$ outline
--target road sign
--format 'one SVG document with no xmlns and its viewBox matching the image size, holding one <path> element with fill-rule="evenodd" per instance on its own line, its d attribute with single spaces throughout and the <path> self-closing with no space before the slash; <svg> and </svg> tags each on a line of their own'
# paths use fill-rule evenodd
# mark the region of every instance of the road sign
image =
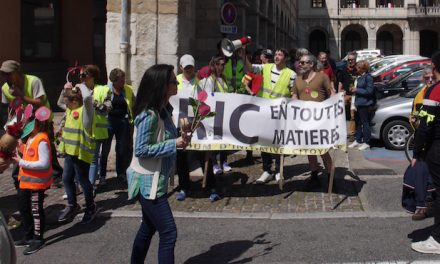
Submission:
<svg viewBox="0 0 440 264">
<path fill-rule="evenodd" d="M 233 25 L 220 25 L 220 32 L 224 34 L 236 34 L 237 32 L 237 26 Z"/>
<path fill-rule="evenodd" d="M 231 25 L 235 23 L 237 16 L 237 11 L 236 7 L 232 3 L 228 2 L 224 4 L 223 5 L 221 9 L 221 18 L 224 24 L 229 25 Z"/>
</svg>

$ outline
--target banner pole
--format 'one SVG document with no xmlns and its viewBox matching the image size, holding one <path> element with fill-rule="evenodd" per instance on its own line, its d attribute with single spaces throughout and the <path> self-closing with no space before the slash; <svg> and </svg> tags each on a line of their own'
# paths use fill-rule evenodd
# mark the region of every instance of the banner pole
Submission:
<svg viewBox="0 0 440 264">
<path fill-rule="evenodd" d="M 284 187 L 284 154 L 281 154 L 280 157 L 280 180 L 278 181 L 279 189 L 282 191 Z"/>
<path fill-rule="evenodd" d="M 337 150 L 333 150 L 333 155 L 330 155 L 332 160 L 332 165 L 330 174 L 329 178 L 328 189 L 328 194 L 331 195 L 333 190 L 333 186 L 335 173 L 335 167 L 336 161 L 335 156 L 336 158 L 335 151 Z"/>
<path fill-rule="evenodd" d="M 208 164 L 209 166 L 210 151 L 206 151 L 205 155 L 204 164 L 203 178 L 202 183 L 202 188 L 206 188 L 207 179 L 208 169 L 209 168 Z"/>
</svg>

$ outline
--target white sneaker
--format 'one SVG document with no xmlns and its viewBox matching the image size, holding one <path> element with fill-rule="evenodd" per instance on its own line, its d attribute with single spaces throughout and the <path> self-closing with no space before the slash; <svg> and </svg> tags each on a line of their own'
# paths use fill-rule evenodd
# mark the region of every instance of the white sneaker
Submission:
<svg viewBox="0 0 440 264">
<path fill-rule="evenodd" d="M 232 170 L 232 167 L 227 163 L 229 162 L 224 162 L 223 165 L 223 170 L 224 172 L 228 172 Z"/>
<path fill-rule="evenodd" d="M 413 243 L 411 244 L 411 248 L 416 251 L 421 253 L 434 254 L 440 254 L 440 243 L 438 243 L 431 235 L 427 240 Z"/>
<path fill-rule="evenodd" d="M 355 140 L 356 141 L 354 141 L 348 146 L 349 148 L 353 148 L 361 144 L 362 143 L 360 143 Z"/>
<path fill-rule="evenodd" d="M 362 144 L 361 144 L 359 148 L 358 149 L 358 150 L 363 151 L 369 149 L 370 147 L 368 144 L 364 143 Z"/>
<path fill-rule="evenodd" d="M 264 171 L 260 177 L 255 181 L 258 183 L 265 183 L 270 181 L 271 179 L 272 181 L 273 175 L 266 171 Z"/>
<path fill-rule="evenodd" d="M 65 191 L 62 197 L 63 200 L 67 200 L 68 197 L 66 192 Z"/>
</svg>

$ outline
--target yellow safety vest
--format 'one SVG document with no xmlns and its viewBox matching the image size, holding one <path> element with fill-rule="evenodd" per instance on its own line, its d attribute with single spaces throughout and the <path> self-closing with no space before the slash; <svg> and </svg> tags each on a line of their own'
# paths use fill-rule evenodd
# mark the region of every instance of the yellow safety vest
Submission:
<svg viewBox="0 0 440 264">
<path fill-rule="evenodd" d="M 178 90 L 181 91 L 183 90 L 183 86 L 184 78 L 183 74 L 180 74 L 176 76 L 176 78 L 179 84 L 178 85 Z M 195 77 L 194 80 L 192 87 L 192 96 L 194 96 L 194 94 L 198 93 L 197 86 L 198 86 L 200 81 Z"/>
<path fill-rule="evenodd" d="M 32 84 L 34 80 L 38 79 L 38 77 L 31 75 L 24 74 L 24 96 L 34 99 L 33 96 Z M 10 93 L 10 89 L 9 84 L 5 83 L 2 87 L 2 91 L 5 97 L 10 103 L 12 101 L 16 98 Z M 50 104 L 48 100 L 47 95 L 44 97 L 44 101 L 43 104 L 49 109 L 51 109 Z M 50 119 L 51 120 L 53 120 L 53 114 L 52 112 Z M 24 105 L 27 105 L 27 103 L 23 102 Z"/>
<path fill-rule="evenodd" d="M 293 75 L 293 71 L 286 67 L 282 70 L 277 82 L 273 86 L 271 79 L 271 70 L 276 64 L 265 64 L 263 67 L 263 86 L 258 94 L 259 97 L 267 98 L 272 99 L 283 97 L 290 97 L 291 95 L 289 88 L 290 77 Z"/>
<path fill-rule="evenodd" d="M 62 141 L 64 144 L 64 152 L 69 155 L 78 157 L 78 159 L 90 164 L 93 159 L 95 148 L 95 141 L 89 132 L 84 129 L 83 122 L 83 113 L 84 109 L 82 105 L 81 107 L 72 110 L 70 109 L 66 109 L 66 120 L 65 125 L 63 129 L 62 136 Z"/>
<path fill-rule="evenodd" d="M 93 121 L 93 137 L 97 140 L 107 139 L 108 137 L 108 131 L 109 125 L 108 118 L 108 114 L 102 114 L 95 111 Z M 100 102 L 98 103 L 103 103 L 106 98 L 111 94 L 111 91 L 109 87 L 105 85 L 95 85 L 95 86 L 93 90 L 93 98 L 94 100 Z"/>
<path fill-rule="evenodd" d="M 224 82 L 223 85 L 217 80 L 217 78 L 212 75 L 208 78 L 211 78 L 213 82 L 213 91 L 215 92 L 228 93 L 228 86 L 227 82 Z"/>
<path fill-rule="evenodd" d="M 124 98 L 127 104 L 128 111 L 129 115 L 129 122 L 132 123 L 133 123 L 133 93 L 132 86 L 127 84 L 125 84 L 124 87 Z"/>
<path fill-rule="evenodd" d="M 245 73 L 244 72 L 244 65 L 241 60 L 237 60 L 236 66 L 235 83 L 235 88 L 237 93 L 245 93 L 244 84 L 243 86 L 242 79 Z M 234 84 L 232 83 L 233 75 L 233 70 L 232 59 L 228 59 L 224 67 L 224 74 L 230 86 L 234 87 Z"/>
</svg>

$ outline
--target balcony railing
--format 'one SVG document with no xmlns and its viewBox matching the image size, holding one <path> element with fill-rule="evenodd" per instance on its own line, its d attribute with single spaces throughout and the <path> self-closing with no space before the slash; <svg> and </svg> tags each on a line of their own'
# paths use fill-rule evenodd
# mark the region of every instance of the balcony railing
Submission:
<svg viewBox="0 0 440 264">
<path fill-rule="evenodd" d="M 427 17 L 425 16 L 434 17 L 440 17 L 440 6 L 427 6 L 427 7 L 412 5 L 414 4 L 409 4 L 408 7 L 408 17 Z"/>
</svg>

